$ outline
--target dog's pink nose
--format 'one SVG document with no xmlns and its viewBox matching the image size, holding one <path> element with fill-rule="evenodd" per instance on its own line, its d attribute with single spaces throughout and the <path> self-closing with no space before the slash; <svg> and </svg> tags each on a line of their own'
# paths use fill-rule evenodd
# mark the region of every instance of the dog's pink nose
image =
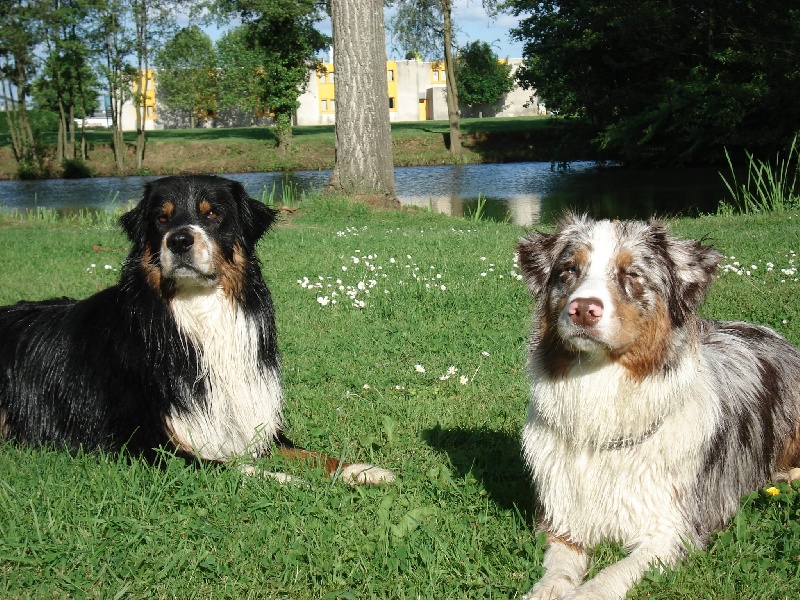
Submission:
<svg viewBox="0 0 800 600">
<path fill-rule="evenodd" d="M 567 311 L 568 315 L 574 324 L 583 327 L 593 327 L 599 322 L 603 314 L 603 304 L 601 300 L 597 298 L 578 298 L 570 302 Z"/>
</svg>

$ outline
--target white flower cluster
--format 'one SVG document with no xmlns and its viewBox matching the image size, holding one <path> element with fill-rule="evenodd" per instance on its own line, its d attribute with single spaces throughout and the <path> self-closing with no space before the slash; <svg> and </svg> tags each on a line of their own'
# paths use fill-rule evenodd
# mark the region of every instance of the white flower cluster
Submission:
<svg viewBox="0 0 800 600">
<path fill-rule="evenodd" d="M 362 226 L 361 228 L 353 227 L 347 227 L 343 230 L 337 231 L 336 235 L 339 237 L 358 236 L 360 231 L 367 230 L 367 226 Z"/>
<path fill-rule="evenodd" d="M 720 266 L 720 274 L 731 273 L 740 276 L 755 276 L 759 270 L 759 264 L 743 265 L 735 256 L 725 257 L 730 261 Z M 780 273 L 791 278 L 796 282 L 798 281 L 797 275 L 798 271 L 796 263 L 796 253 L 792 250 L 785 256 L 788 261 L 788 267 L 780 269 Z M 775 271 L 776 265 L 770 261 L 764 262 L 761 260 L 757 261 L 763 264 L 765 273 L 771 273 Z M 787 279 L 781 279 L 781 283 L 785 283 Z"/>
<path fill-rule="evenodd" d="M 111 265 L 107 264 L 106 264 L 103 266 L 103 270 L 116 272 L 118 270 Z M 94 263 L 93 262 L 90 266 L 85 269 L 86 272 L 94 272 L 94 271 L 97 267 L 98 266 Z"/>
</svg>

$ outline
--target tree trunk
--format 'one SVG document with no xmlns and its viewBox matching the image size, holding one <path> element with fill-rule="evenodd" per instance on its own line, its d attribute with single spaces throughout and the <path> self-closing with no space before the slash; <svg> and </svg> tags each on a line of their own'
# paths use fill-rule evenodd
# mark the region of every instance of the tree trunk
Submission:
<svg viewBox="0 0 800 600">
<path fill-rule="evenodd" d="M 76 127 L 75 122 L 75 109 L 74 104 L 69 105 L 68 126 L 69 135 L 67 143 L 66 154 L 68 159 L 74 159 L 76 156 L 76 142 L 75 131 Z"/>
<path fill-rule="evenodd" d="M 148 10 L 149 0 L 138 0 L 134 11 L 136 34 L 136 41 L 138 70 L 135 76 L 134 103 L 136 114 L 135 124 L 136 130 L 136 170 L 141 170 L 143 166 L 146 140 L 145 135 L 145 130 L 147 103 L 147 94 L 149 83 L 148 72 L 149 66 L 148 43 L 148 28 L 149 14 Z"/>
<path fill-rule="evenodd" d="M 336 136 L 335 165 L 328 186 L 336 190 L 351 193 L 374 194 L 395 198 L 395 186 L 387 79 L 387 62 L 382 0 L 338 0 L 331 3 L 334 46 L 335 83 L 335 128 Z"/>
<path fill-rule="evenodd" d="M 18 90 L 27 88 L 28 84 L 25 67 L 9 58 L 4 66 L 12 76 L 0 78 L 2 82 L 2 96 L 12 144 L 12 149 L 15 159 L 20 166 L 35 167 L 40 161 L 37 155 L 36 146 L 28 118 L 28 110 L 24 93 L 19 95 Z"/>
<path fill-rule="evenodd" d="M 281 113 L 276 113 L 274 119 L 274 126 L 277 143 L 277 148 L 281 154 L 287 155 L 291 152 L 292 134 L 292 118 L 291 114 Z"/>
<path fill-rule="evenodd" d="M 451 0 L 443 0 L 444 26 L 444 47 L 446 82 L 446 94 L 450 132 L 450 152 L 454 157 L 462 154 L 462 148 L 459 115 L 459 104 L 452 50 L 452 23 L 451 14 L 452 4 Z"/>
</svg>

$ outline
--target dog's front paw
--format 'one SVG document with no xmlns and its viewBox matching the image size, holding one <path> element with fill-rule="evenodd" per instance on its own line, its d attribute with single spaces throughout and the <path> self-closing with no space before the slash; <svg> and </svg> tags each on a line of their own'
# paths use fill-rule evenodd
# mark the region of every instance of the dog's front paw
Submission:
<svg viewBox="0 0 800 600">
<path fill-rule="evenodd" d="M 392 471 L 368 464 L 362 463 L 357 463 L 348 465 L 341 470 L 340 475 L 341 479 L 351 485 L 369 485 L 374 484 L 389 483 L 395 480 L 395 475 Z"/>
<path fill-rule="evenodd" d="M 543 585 L 540 583 L 535 585 L 532 589 L 523 596 L 521 600 L 560 600 L 565 597 L 566 590 L 562 587 L 553 584 L 547 585 Z"/>
</svg>

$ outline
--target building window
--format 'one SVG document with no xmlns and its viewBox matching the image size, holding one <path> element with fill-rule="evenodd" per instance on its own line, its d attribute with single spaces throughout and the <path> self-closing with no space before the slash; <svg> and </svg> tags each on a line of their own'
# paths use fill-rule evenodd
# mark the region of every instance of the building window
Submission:
<svg viewBox="0 0 800 600">
<path fill-rule="evenodd" d="M 393 97 L 389 97 L 389 106 L 390 110 L 396 109 L 395 108 L 395 98 Z"/>
<path fill-rule="evenodd" d="M 390 69 L 390 70 L 387 71 L 387 75 L 388 81 L 394 81 L 394 71 Z"/>
<path fill-rule="evenodd" d="M 444 83 L 446 78 L 445 75 L 445 66 L 443 62 L 430 62 L 431 76 L 431 83 L 436 84 Z"/>
<path fill-rule="evenodd" d="M 322 111 L 327 111 L 328 109 L 328 101 L 324 99 L 322 100 L 321 101 L 321 105 Z"/>
<path fill-rule="evenodd" d="M 330 111 L 335 111 L 335 100 L 330 100 L 329 104 L 330 108 Z"/>
</svg>

